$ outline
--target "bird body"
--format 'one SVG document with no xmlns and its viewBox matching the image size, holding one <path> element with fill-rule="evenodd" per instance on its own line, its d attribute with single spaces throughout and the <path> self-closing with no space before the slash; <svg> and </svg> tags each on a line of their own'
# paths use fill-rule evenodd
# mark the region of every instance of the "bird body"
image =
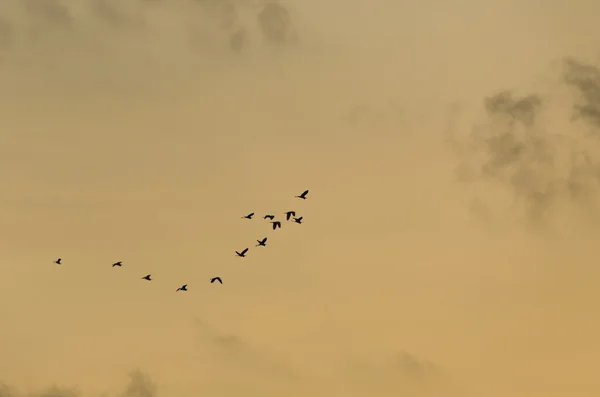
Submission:
<svg viewBox="0 0 600 397">
<path fill-rule="evenodd" d="M 294 222 L 299 224 L 303 223 L 302 222 L 303 217 L 295 218 L 294 216 Z"/>
<path fill-rule="evenodd" d="M 122 266 L 122 262 L 120 261 L 114 263 L 113 262 L 112 267 L 116 267 L 116 266 L 120 267 Z"/>
<path fill-rule="evenodd" d="M 242 219 L 252 219 L 252 218 L 254 215 L 254 213 L 251 213 L 247 215 L 242 217 Z"/>
<path fill-rule="evenodd" d="M 281 222 L 279 221 L 273 221 L 271 222 L 273 225 L 273 230 L 274 230 L 279 227 L 280 229 L 281 227 Z"/>
<path fill-rule="evenodd" d="M 295 211 L 288 211 L 284 213 L 286 216 L 286 220 L 289 221 L 291 217 L 296 215 Z"/>
<path fill-rule="evenodd" d="M 56 264 L 61 265 L 61 258 L 59 258 L 53 262 Z"/>
<path fill-rule="evenodd" d="M 274 215 L 266 215 L 262 218 L 265 219 L 273 220 L 274 219 Z"/>
<path fill-rule="evenodd" d="M 236 254 L 240 257 L 245 257 L 246 252 L 250 249 L 246 248 L 241 252 L 235 251 Z"/>
<path fill-rule="evenodd" d="M 176 292 L 179 291 L 187 291 L 187 284 L 184 285 L 176 290 Z"/>
<path fill-rule="evenodd" d="M 145 280 L 151 281 L 151 274 L 149 274 L 143 277 L 141 278 Z"/>
<path fill-rule="evenodd" d="M 260 246 L 266 246 L 267 237 L 266 237 L 261 240 L 257 240 L 258 244 L 256 245 L 257 247 Z"/>
<path fill-rule="evenodd" d="M 211 284 L 215 282 L 216 281 L 217 281 L 221 284 L 223 284 L 223 283 L 220 277 L 213 277 L 210 281 Z"/>
<path fill-rule="evenodd" d="M 303 199 L 306 199 L 306 197 L 309 192 L 309 190 L 304 191 L 301 195 L 295 196 L 295 197 Z"/>
</svg>

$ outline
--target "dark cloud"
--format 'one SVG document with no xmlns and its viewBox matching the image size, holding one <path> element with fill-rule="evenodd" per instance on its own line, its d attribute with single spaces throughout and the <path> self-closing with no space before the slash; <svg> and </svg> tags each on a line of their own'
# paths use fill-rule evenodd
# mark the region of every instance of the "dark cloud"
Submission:
<svg viewBox="0 0 600 397">
<path fill-rule="evenodd" d="M 124 397 L 156 397 L 157 393 L 157 387 L 155 383 L 145 374 L 138 370 L 137 370 L 130 373 L 129 376 L 130 380 L 123 394 Z"/>
<path fill-rule="evenodd" d="M 566 115 L 570 109 L 555 110 L 547 104 L 553 100 L 551 94 L 545 97 L 536 93 L 521 95 L 508 91 L 504 91 L 484 99 L 485 123 L 481 126 L 474 127 L 466 137 L 457 139 L 455 108 L 448 123 L 451 137 L 448 142 L 459 158 L 459 164 L 456 170 L 457 179 L 469 185 L 490 184 L 509 192 L 508 206 L 522 213 L 531 225 L 548 225 L 561 210 L 578 211 L 598 210 L 595 203 L 600 197 L 600 159 L 598 155 L 598 141 L 589 141 L 579 127 Z M 600 73 L 597 68 L 571 59 L 566 59 L 564 81 L 576 94 L 576 101 L 572 108 L 577 120 L 585 121 L 585 126 L 593 130 L 600 126 Z M 491 202 L 478 197 L 478 208 L 489 210 Z M 555 125 L 561 116 L 567 128 L 559 128 Z"/>
<path fill-rule="evenodd" d="M 212 354 L 211 359 L 219 362 L 224 365 L 229 369 L 236 369 L 241 372 L 247 372 L 262 376 L 267 375 L 288 380 L 298 380 L 299 376 L 297 372 L 285 363 L 275 359 L 270 355 L 268 351 L 254 347 L 238 336 L 230 333 L 222 333 L 212 326 L 198 318 L 194 318 L 194 323 L 198 332 L 200 349 L 206 349 Z"/>
<path fill-rule="evenodd" d="M 90 0 L 90 13 L 92 18 L 103 24 L 109 25 L 111 28 L 119 30 L 125 28 L 141 28 L 143 25 L 143 18 L 139 15 L 134 14 L 124 8 L 118 1 L 112 0 Z"/>
<path fill-rule="evenodd" d="M 442 378 L 440 369 L 431 361 L 419 358 L 412 354 L 405 351 L 401 351 L 393 354 L 377 358 L 358 357 L 350 360 L 345 372 L 348 380 L 359 388 L 363 388 L 374 391 L 381 388 L 391 392 L 420 392 L 436 390 L 441 384 Z"/>
<path fill-rule="evenodd" d="M 391 366 L 396 369 L 402 374 L 419 382 L 426 382 L 438 376 L 438 369 L 435 364 L 428 360 L 420 359 L 409 353 L 404 351 L 402 351 L 393 356 L 390 361 Z"/>
<path fill-rule="evenodd" d="M 583 63 L 569 57 L 565 62 L 565 66 L 564 81 L 576 91 L 577 97 L 576 103 L 574 107 L 574 113 L 575 119 L 583 118 L 587 122 L 591 124 L 595 127 L 600 127 L 600 70 L 597 66 Z"/>
<path fill-rule="evenodd" d="M 134 370 L 129 375 L 129 381 L 121 395 L 124 397 L 156 397 L 157 393 L 157 388 L 154 382 L 145 374 L 138 370 Z M 53 386 L 35 393 L 29 393 L 25 395 L 13 388 L 0 382 L 0 397 L 81 397 L 81 394 L 77 388 L 69 388 Z"/>
<path fill-rule="evenodd" d="M 7 20 L 0 17 L 0 52 L 4 49 L 9 47 L 11 43 L 13 31 L 13 27 L 11 23 Z"/>
<path fill-rule="evenodd" d="M 44 1 L 28 0 L 23 1 L 23 5 L 27 13 L 36 21 L 42 24 L 43 27 L 60 28 L 67 28 L 73 26 L 74 19 L 68 7 L 58 0 L 48 0 Z"/>
<path fill-rule="evenodd" d="M 293 44 L 297 42 L 297 37 L 290 13 L 283 5 L 277 2 L 268 2 L 257 15 L 257 21 L 263 36 L 267 43 L 274 45 L 281 46 L 289 44 Z"/>
<path fill-rule="evenodd" d="M 15 7 L 0 10 L 0 50 L 6 51 L 8 42 L 19 43 L 16 48 L 13 44 L 12 49 L 27 53 L 29 59 L 44 58 L 42 63 L 59 62 L 63 51 L 76 51 L 85 50 L 88 59 L 96 54 L 108 68 L 116 68 L 112 64 L 122 64 L 126 55 L 122 50 L 122 45 L 131 41 L 139 44 L 131 49 L 141 54 L 128 53 L 127 58 L 145 56 L 141 53 L 152 43 L 172 40 L 172 47 L 184 52 L 180 54 L 188 63 L 214 49 L 236 53 L 250 50 L 250 43 L 259 47 L 276 43 L 284 46 L 294 42 L 296 34 L 292 16 L 284 5 L 272 3 L 258 7 L 243 1 L 221 0 L 201 0 L 186 2 L 169 2 L 153 0 L 131 0 L 126 2 L 113 0 L 82 0 L 75 9 L 68 1 L 54 0 L 7 0 L 14 2 Z M 155 23 L 151 13 L 159 12 L 167 18 L 180 21 L 177 31 L 164 32 L 163 27 Z M 264 37 L 267 41 L 253 40 L 253 36 Z M 56 54 L 40 50 L 57 50 Z M 86 73 L 83 68 L 78 73 Z"/>
</svg>

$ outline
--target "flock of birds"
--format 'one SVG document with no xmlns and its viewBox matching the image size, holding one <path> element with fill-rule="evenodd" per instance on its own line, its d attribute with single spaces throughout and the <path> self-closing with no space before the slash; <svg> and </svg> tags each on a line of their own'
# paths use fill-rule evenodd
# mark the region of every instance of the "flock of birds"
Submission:
<svg viewBox="0 0 600 397">
<path fill-rule="evenodd" d="M 294 223 L 301 224 L 303 217 L 296 217 L 296 211 L 288 211 L 283 214 L 286 216 L 286 221 L 293 221 Z M 275 215 L 268 214 L 263 217 L 263 219 L 268 219 L 272 225 L 272 229 L 275 230 L 282 225 L 281 221 L 275 220 Z M 265 247 L 268 239 L 269 238 L 265 237 L 261 240 L 256 240 L 257 242 L 256 247 Z M 210 284 L 217 282 L 223 285 L 223 281 L 219 275 L 210 279 Z M 250 249 L 246 248 L 240 252 L 235 250 L 236 255 L 243 258 Z M 305 190 L 303 193 L 295 197 L 305 200 L 310 190 Z M 188 291 L 187 286 L 187 283 L 176 289 L 176 292 L 181 291 Z M 254 218 L 255 213 L 253 212 L 241 218 L 250 220 Z M 152 281 L 151 274 L 148 274 L 141 278 L 143 280 Z M 122 267 L 122 261 L 119 261 L 112 264 L 112 267 Z M 62 265 L 62 258 L 59 258 L 53 262 L 58 265 Z"/>
</svg>

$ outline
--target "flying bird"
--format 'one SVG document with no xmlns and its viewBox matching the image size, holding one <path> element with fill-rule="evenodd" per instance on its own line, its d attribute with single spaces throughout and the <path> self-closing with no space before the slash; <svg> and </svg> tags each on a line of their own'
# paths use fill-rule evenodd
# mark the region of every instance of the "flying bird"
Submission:
<svg viewBox="0 0 600 397">
<path fill-rule="evenodd" d="M 294 222 L 299 224 L 303 223 L 302 222 L 303 217 L 295 218 L 294 216 Z"/>
<path fill-rule="evenodd" d="M 245 257 L 245 255 L 248 250 L 248 248 L 247 248 L 245 249 L 241 252 L 241 253 L 237 251 L 234 252 L 240 257 Z"/>
<path fill-rule="evenodd" d="M 213 283 L 216 281 L 217 281 L 221 284 L 223 284 L 223 283 L 220 277 L 215 277 L 211 279 L 210 282 Z"/>
<path fill-rule="evenodd" d="M 257 240 L 258 244 L 256 245 L 257 247 L 260 246 L 266 246 L 267 237 L 266 237 L 261 240 Z"/>
<path fill-rule="evenodd" d="M 61 265 L 61 258 L 59 258 L 53 262 L 56 264 Z"/>
<path fill-rule="evenodd" d="M 274 215 L 266 215 L 262 218 L 265 219 L 273 220 L 274 219 Z"/>
<path fill-rule="evenodd" d="M 187 291 L 187 284 L 184 285 L 176 290 L 176 292 L 179 291 Z"/>
<path fill-rule="evenodd" d="M 279 227 L 280 229 L 281 227 L 281 222 L 279 221 L 275 221 L 271 222 L 273 225 L 273 230 L 274 230 Z"/>
<path fill-rule="evenodd" d="M 113 262 L 112 267 L 116 267 L 116 266 L 120 267 L 122 266 L 122 262 L 120 261 L 114 263 Z"/>
<path fill-rule="evenodd" d="M 242 217 L 242 219 L 252 219 L 252 218 L 254 215 L 254 213 L 251 213 L 247 215 Z"/>
<path fill-rule="evenodd" d="M 151 281 L 151 274 L 149 274 L 143 277 L 141 278 L 145 280 Z"/>
<path fill-rule="evenodd" d="M 296 215 L 295 211 L 288 211 L 284 213 L 286 216 L 286 220 L 288 220 L 289 221 L 291 217 Z"/>
<path fill-rule="evenodd" d="M 309 192 L 309 190 L 304 191 L 301 195 L 297 196 L 295 196 L 295 197 L 303 199 L 306 199 L 306 197 Z"/>
</svg>

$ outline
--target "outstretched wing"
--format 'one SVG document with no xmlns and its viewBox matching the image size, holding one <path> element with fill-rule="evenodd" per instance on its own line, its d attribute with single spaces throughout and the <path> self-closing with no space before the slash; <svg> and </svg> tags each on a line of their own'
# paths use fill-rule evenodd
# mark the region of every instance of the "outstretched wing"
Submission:
<svg viewBox="0 0 600 397">
<path fill-rule="evenodd" d="M 243 255 L 250 249 L 248 248 L 247 248 L 242 251 L 242 255 Z"/>
<path fill-rule="evenodd" d="M 304 191 L 301 195 L 302 197 L 306 196 L 309 192 L 309 190 Z"/>
</svg>

